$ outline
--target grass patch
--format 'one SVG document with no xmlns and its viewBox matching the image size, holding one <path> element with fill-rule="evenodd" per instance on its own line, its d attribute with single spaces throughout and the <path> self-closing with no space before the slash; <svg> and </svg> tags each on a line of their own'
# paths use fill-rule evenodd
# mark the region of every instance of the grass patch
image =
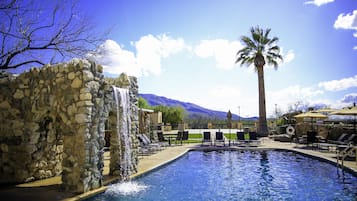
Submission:
<svg viewBox="0 0 357 201">
<path fill-rule="evenodd" d="M 229 139 L 232 140 L 236 140 L 237 139 L 237 135 L 234 133 L 230 133 L 232 134 L 224 134 L 225 137 L 229 140 Z"/>
<path fill-rule="evenodd" d="M 191 139 L 202 139 L 203 138 L 202 134 L 198 133 L 191 133 L 193 134 L 189 134 L 188 138 Z"/>
<path fill-rule="evenodd" d="M 201 143 L 202 141 L 202 139 L 196 138 L 198 139 L 194 139 L 184 140 L 182 142 L 183 144 L 194 143 Z M 179 144 L 179 141 L 178 142 Z"/>
</svg>

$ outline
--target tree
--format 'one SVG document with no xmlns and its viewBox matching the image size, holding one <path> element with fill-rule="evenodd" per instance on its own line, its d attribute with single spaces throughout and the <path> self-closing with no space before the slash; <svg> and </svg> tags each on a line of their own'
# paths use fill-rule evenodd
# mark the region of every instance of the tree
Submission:
<svg viewBox="0 0 357 201">
<path fill-rule="evenodd" d="M 250 31 L 251 33 L 251 39 L 247 36 L 242 36 L 241 41 L 244 47 L 237 52 L 237 58 L 236 63 L 240 63 L 242 67 L 242 65 L 247 65 L 248 67 L 254 64 L 255 69 L 258 75 L 259 104 L 259 120 L 258 133 L 262 136 L 267 136 L 268 132 L 266 117 L 265 89 L 264 82 L 264 67 L 267 61 L 267 65 L 273 65 L 276 70 L 278 66 L 278 61 L 283 59 L 280 53 L 280 48 L 275 44 L 279 41 L 277 37 L 269 38 L 269 34 L 271 29 L 262 30 L 258 25 L 257 27 L 252 27 Z"/>
<path fill-rule="evenodd" d="M 89 52 L 97 48 L 104 40 L 104 34 L 98 34 L 94 32 L 95 28 L 86 16 L 82 16 L 78 9 L 76 9 L 76 5 L 72 0 L 66 1 L 41 1 L 15 0 L 2 0 L 0 4 L 0 46 L 1 50 L 0 63 L 0 70 L 17 68 L 21 66 L 39 65 L 60 62 L 73 57 L 83 57 Z"/>
<path fill-rule="evenodd" d="M 180 107 L 181 106 L 172 107 L 161 105 L 157 105 L 159 106 L 155 106 L 154 109 L 155 112 L 160 111 L 162 112 L 162 116 L 163 120 L 165 123 L 169 123 L 174 126 L 177 125 L 183 121 L 185 115 L 185 111 L 184 108 Z"/>
<path fill-rule="evenodd" d="M 141 97 L 139 97 L 138 104 L 139 109 L 140 108 L 147 109 L 151 109 L 151 107 L 148 103 L 147 100 Z"/>
</svg>

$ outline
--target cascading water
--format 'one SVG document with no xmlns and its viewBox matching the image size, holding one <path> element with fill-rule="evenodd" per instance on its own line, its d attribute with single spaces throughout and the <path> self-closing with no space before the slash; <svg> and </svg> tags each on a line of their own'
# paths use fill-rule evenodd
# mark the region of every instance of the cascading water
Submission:
<svg viewBox="0 0 357 201">
<path fill-rule="evenodd" d="M 129 180 L 131 165 L 132 167 L 131 148 L 131 138 L 130 134 L 131 128 L 131 115 L 129 89 L 120 88 L 113 86 L 114 95 L 116 103 L 117 115 L 117 132 L 120 137 L 121 145 L 122 143 L 121 150 L 121 161 L 120 170 L 122 178 L 125 181 Z"/>
<path fill-rule="evenodd" d="M 130 101 L 129 90 L 127 89 L 120 88 L 113 86 L 114 96 L 116 102 L 117 116 L 117 125 L 116 130 L 117 128 L 118 137 L 120 138 L 121 146 L 120 150 L 121 154 L 120 163 L 120 170 L 122 181 L 119 183 L 111 185 L 105 193 L 111 196 L 116 194 L 125 195 L 134 194 L 146 189 L 147 186 L 130 181 L 129 180 L 131 172 L 132 163 L 131 152 L 131 117 Z"/>
</svg>

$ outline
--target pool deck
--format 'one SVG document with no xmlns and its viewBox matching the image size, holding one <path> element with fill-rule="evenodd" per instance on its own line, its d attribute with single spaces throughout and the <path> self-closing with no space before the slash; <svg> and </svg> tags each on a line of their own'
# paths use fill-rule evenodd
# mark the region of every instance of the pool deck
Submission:
<svg viewBox="0 0 357 201">
<path fill-rule="evenodd" d="M 323 151 L 325 152 L 312 149 L 307 149 L 305 145 L 303 145 L 292 143 L 284 143 L 273 141 L 268 138 L 263 138 L 260 146 L 256 147 L 239 147 L 235 146 L 217 147 L 206 146 L 202 147 L 201 144 L 187 144 L 176 146 L 172 146 L 149 156 L 141 156 L 139 159 L 138 172 L 131 177 L 134 177 L 140 175 L 156 168 L 168 162 L 176 159 L 190 150 L 199 149 L 243 149 L 281 149 L 290 150 L 318 157 L 336 163 L 335 153 Z M 10 200 L 14 201 L 21 200 L 39 200 L 43 201 L 66 200 L 64 201 L 80 200 L 94 194 L 105 191 L 106 187 L 103 187 L 83 194 L 77 195 L 71 193 L 67 193 L 60 190 L 61 178 L 59 176 L 51 178 L 13 186 L 2 186 L 0 189 L 0 196 L 2 200 Z M 109 176 L 109 154 L 105 153 L 104 182 L 105 185 L 117 180 L 117 178 Z M 357 174 L 357 161 L 345 161 L 344 165 Z"/>
</svg>

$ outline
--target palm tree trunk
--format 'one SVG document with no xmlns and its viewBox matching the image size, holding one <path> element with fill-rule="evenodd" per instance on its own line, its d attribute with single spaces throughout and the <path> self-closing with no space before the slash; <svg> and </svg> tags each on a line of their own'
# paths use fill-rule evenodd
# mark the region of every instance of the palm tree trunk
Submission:
<svg viewBox="0 0 357 201">
<path fill-rule="evenodd" d="M 266 116 L 266 108 L 265 95 L 264 76 L 264 71 L 263 66 L 259 66 L 258 68 L 257 66 L 258 81 L 259 99 L 259 123 L 257 133 L 258 131 L 259 136 L 268 136 L 268 130 Z"/>
</svg>

